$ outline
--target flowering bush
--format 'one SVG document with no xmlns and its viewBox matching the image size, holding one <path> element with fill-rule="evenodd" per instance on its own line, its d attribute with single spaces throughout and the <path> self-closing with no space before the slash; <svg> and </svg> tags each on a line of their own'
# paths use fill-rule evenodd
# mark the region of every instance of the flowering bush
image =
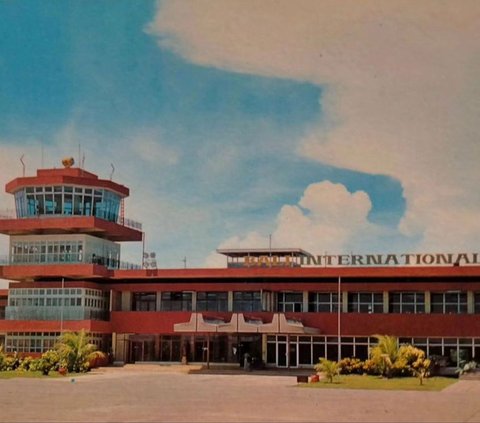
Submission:
<svg viewBox="0 0 480 423">
<path fill-rule="evenodd" d="M 37 361 L 34 366 L 30 366 L 38 371 L 41 371 L 44 375 L 48 375 L 50 371 L 54 370 L 58 370 L 60 366 L 61 357 L 57 351 L 53 350 L 49 350 L 42 354 L 42 355 Z"/>
<path fill-rule="evenodd" d="M 357 358 L 344 358 L 338 362 L 338 364 L 340 368 L 340 374 L 362 374 L 364 371 L 364 362 Z"/>
</svg>

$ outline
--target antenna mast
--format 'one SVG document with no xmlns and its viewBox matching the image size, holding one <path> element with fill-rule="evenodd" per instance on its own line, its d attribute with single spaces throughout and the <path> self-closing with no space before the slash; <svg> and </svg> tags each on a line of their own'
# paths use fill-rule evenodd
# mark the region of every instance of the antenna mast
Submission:
<svg viewBox="0 0 480 423">
<path fill-rule="evenodd" d="M 20 159 L 21 164 L 22 163 L 23 172 L 22 173 L 23 177 L 25 177 L 25 164 L 23 160 L 24 156 L 24 155 L 23 153 Z"/>
</svg>

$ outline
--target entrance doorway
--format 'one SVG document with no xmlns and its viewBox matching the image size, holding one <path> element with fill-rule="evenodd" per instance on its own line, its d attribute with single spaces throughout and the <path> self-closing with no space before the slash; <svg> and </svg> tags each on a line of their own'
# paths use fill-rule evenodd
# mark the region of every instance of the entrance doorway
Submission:
<svg viewBox="0 0 480 423">
<path fill-rule="evenodd" d="M 138 337 L 131 337 L 130 339 L 129 358 L 129 362 L 154 361 L 155 359 L 155 342 L 153 337 L 147 339 Z"/>
<path fill-rule="evenodd" d="M 270 335 L 267 339 L 267 363 L 273 364 L 277 367 L 286 368 L 298 367 L 299 363 L 299 349 L 298 336 Z"/>
</svg>

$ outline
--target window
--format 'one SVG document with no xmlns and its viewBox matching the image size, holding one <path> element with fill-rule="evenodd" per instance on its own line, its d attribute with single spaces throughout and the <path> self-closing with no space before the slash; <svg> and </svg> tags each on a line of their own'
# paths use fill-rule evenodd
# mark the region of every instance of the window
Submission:
<svg viewBox="0 0 480 423">
<path fill-rule="evenodd" d="M 228 307 L 228 292 L 197 292 L 197 311 L 227 311 Z"/>
<path fill-rule="evenodd" d="M 392 313 L 425 313 L 425 297 L 424 293 L 418 292 L 398 292 L 396 293 L 391 293 L 390 296 L 389 311 Z"/>
<path fill-rule="evenodd" d="M 431 313 L 455 314 L 462 313 L 467 313 L 467 292 L 446 292 L 444 293 L 431 293 Z"/>
<path fill-rule="evenodd" d="M 233 311 L 238 312 L 245 312 L 260 311 L 262 310 L 261 299 L 261 293 L 258 291 L 237 291 L 233 293 Z"/>
<path fill-rule="evenodd" d="M 192 311 L 192 292 L 161 292 L 161 311 Z"/>
<path fill-rule="evenodd" d="M 476 292 L 475 294 L 474 292 L 474 312 L 476 313 L 480 313 L 480 292 Z"/>
<path fill-rule="evenodd" d="M 83 251 L 83 241 L 71 240 L 51 240 L 29 241 L 21 241 L 14 239 L 12 242 L 12 262 L 20 264 L 27 263 L 43 263 L 82 262 L 82 255 L 77 253 Z"/>
<path fill-rule="evenodd" d="M 119 212 L 121 199 L 119 195 L 106 189 L 98 189 L 92 190 L 92 188 L 67 186 L 42 186 L 38 187 L 28 187 L 15 193 L 16 208 L 18 217 L 26 217 L 38 215 L 83 215 L 87 216 L 94 215 L 113 222 L 117 221 Z"/>
<path fill-rule="evenodd" d="M 279 312 L 302 312 L 303 308 L 303 292 L 279 292 L 278 297 L 277 308 Z"/>
<path fill-rule="evenodd" d="M 317 293 L 309 292 L 309 305 L 308 312 L 338 312 L 338 293 Z"/>
<path fill-rule="evenodd" d="M 383 293 L 348 293 L 348 312 L 369 313 L 383 313 Z"/>
<path fill-rule="evenodd" d="M 133 294 L 133 298 L 132 311 L 156 311 L 156 292 L 134 292 Z"/>
</svg>

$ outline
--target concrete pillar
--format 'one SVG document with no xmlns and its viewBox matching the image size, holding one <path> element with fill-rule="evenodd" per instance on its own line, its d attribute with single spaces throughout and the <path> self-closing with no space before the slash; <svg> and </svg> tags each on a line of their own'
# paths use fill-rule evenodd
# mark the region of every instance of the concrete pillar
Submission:
<svg viewBox="0 0 480 423">
<path fill-rule="evenodd" d="M 114 305 L 115 298 L 114 297 L 114 291 L 111 289 L 109 293 L 109 312 L 113 312 L 111 311 L 115 310 Z"/>
<path fill-rule="evenodd" d="M 264 363 L 267 363 L 267 334 L 262 334 L 262 359 Z"/>
<path fill-rule="evenodd" d="M 121 303 L 121 311 L 131 311 L 132 307 L 132 293 L 128 291 L 124 291 L 122 292 Z"/>
<path fill-rule="evenodd" d="M 474 292 L 472 291 L 468 291 L 467 294 L 467 313 L 470 314 L 474 314 L 475 312 L 475 305 Z"/>
<path fill-rule="evenodd" d="M 389 295 L 388 291 L 384 291 L 383 294 L 383 313 L 389 313 Z"/>
<path fill-rule="evenodd" d="M 430 291 L 426 291 L 425 294 L 425 313 L 427 314 L 431 313 L 431 295 Z"/>
<path fill-rule="evenodd" d="M 340 294 L 342 294 L 342 312 L 344 313 L 348 313 L 348 292 L 344 291 Z"/>
<path fill-rule="evenodd" d="M 197 294 L 196 292 L 192 292 L 192 311 L 195 312 L 197 308 L 196 305 L 197 298 Z"/>
<path fill-rule="evenodd" d="M 307 291 L 303 291 L 303 301 L 302 312 L 308 312 L 309 300 L 309 292 Z"/>
<path fill-rule="evenodd" d="M 233 291 L 228 291 L 227 304 L 227 310 L 230 312 L 234 311 L 233 310 Z"/>
<path fill-rule="evenodd" d="M 112 353 L 115 360 L 117 355 L 116 353 L 117 347 L 116 345 L 117 335 L 114 331 L 112 334 Z"/>
<path fill-rule="evenodd" d="M 161 298 L 162 292 L 158 291 L 156 293 L 156 311 L 160 311 L 161 309 Z"/>
</svg>

